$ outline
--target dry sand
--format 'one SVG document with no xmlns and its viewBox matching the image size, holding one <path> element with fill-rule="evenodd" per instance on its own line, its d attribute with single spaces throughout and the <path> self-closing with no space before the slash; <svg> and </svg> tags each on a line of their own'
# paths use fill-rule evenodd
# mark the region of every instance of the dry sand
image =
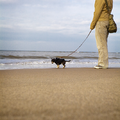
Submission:
<svg viewBox="0 0 120 120">
<path fill-rule="evenodd" d="M 1 70 L 0 73 L 0 120 L 120 120 L 120 69 L 108 69 L 98 70 L 90 68 L 72 68 L 70 69 L 39 69 L 31 70 L 33 69 L 27 70 Z"/>
</svg>

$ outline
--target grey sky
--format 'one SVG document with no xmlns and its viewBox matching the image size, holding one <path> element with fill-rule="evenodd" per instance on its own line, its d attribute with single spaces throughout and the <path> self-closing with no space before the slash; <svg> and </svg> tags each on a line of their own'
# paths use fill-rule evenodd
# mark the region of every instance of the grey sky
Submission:
<svg viewBox="0 0 120 120">
<path fill-rule="evenodd" d="M 93 17 L 94 7 L 94 0 L 60 0 L 0 0 L 0 49 L 3 50 L 3 49 L 8 50 L 33 50 L 54 51 L 70 51 L 75 49 L 80 45 L 85 38 L 90 30 L 89 27 Z M 120 1 L 118 0 L 114 0 L 114 7 L 113 12 L 116 23 L 117 21 L 118 28 L 118 32 L 109 36 L 109 40 L 108 44 L 109 48 L 109 51 L 115 51 L 120 52 L 120 48 L 119 46 L 120 42 L 119 37 L 120 39 L 120 33 L 119 29 L 120 23 L 120 16 L 118 8 L 119 10 Z M 92 33 L 88 39 L 79 51 L 97 51 L 94 34 L 93 30 Z"/>
</svg>

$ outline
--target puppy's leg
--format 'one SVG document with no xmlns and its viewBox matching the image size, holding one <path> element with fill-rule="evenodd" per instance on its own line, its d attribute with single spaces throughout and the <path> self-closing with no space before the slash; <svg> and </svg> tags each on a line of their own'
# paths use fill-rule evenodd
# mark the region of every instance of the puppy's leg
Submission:
<svg viewBox="0 0 120 120">
<path fill-rule="evenodd" d="M 65 65 L 63 65 L 63 68 L 65 68 Z"/>
<path fill-rule="evenodd" d="M 63 68 L 65 68 L 65 62 L 61 63 L 63 64 Z"/>
<path fill-rule="evenodd" d="M 59 65 L 57 65 L 57 68 L 59 68 Z"/>
</svg>

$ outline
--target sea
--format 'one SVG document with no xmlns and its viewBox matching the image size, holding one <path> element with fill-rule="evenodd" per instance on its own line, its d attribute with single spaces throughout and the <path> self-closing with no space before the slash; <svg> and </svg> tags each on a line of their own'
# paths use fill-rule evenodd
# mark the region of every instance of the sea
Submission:
<svg viewBox="0 0 120 120">
<path fill-rule="evenodd" d="M 0 53 L 0 70 L 4 70 L 19 69 L 45 69 L 56 68 L 56 65 L 51 63 L 51 59 L 56 57 L 61 58 L 61 57 L 65 59 L 66 60 L 71 60 L 71 61 L 66 63 L 66 68 L 93 68 L 96 64 L 97 66 L 98 60 L 98 53 L 96 52 L 76 52 L 69 56 L 68 55 L 73 51 L 7 51 L 1 50 Z M 109 52 L 109 68 L 120 68 L 120 52 Z M 60 69 L 61 68 L 64 66 L 60 65 Z"/>
</svg>

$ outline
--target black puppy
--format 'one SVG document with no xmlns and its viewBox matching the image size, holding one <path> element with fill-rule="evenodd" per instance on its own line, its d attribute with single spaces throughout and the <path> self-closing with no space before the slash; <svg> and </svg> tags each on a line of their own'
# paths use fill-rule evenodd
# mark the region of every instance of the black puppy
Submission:
<svg viewBox="0 0 120 120">
<path fill-rule="evenodd" d="M 64 69 L 65 67 L 66 62 L 71 62 L 69 61 L 71 60 L 67 61 L 64 59 L 56 58 L 51 60 L 52 64 L 55 63 L 56 63 L 58 69 L 59 67 L 59 65 L 62 64 Z"/>
</svg>

